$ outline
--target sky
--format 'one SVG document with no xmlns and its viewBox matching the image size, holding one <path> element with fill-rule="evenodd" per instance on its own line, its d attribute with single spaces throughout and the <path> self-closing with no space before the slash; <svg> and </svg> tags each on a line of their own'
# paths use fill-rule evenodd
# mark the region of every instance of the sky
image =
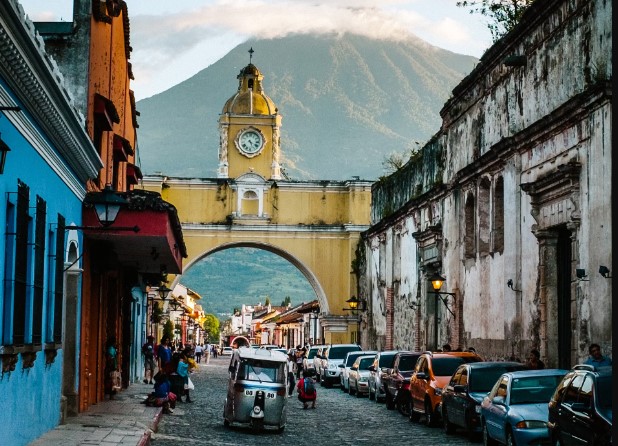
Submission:
<svg viewBox="0 0 618 446">
<path fill-rule="evenodd" d="M 127 0 L 130 25 L 131 62 L 135 78 L 131 84 L 138 101 L 171 88 L 217 61 L 235 47 L 250 38 L 273 38 L 295 33 L 355 33 L 377 38 L 392 39 L 408 38 L 411 33 L 432 45 L 458 53 L 478 57 L 491 45 L 491 37 L 485 17 L 470 13 L 467 9 L 456 6 L 457 0 L 174 0 Z M 30 19 L 34 21 L 69 21 L 72 17 L 73 0 L 19 0 Z M 259 67 L 259 54 L 256 50 L 253 61 Z"/>
</svg>

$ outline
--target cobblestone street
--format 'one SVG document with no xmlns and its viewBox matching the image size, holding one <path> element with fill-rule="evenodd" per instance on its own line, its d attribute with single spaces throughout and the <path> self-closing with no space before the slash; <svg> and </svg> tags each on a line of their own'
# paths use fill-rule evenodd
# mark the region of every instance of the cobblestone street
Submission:
<svg viewBox="0 0 618 446">
<path fill-rule="evenodd" d="M 390 446 L 407 445 L 456 445 L 471 444 L 463 432 L 447 436 L 441 428 L 429 428 L 421 424 L 413 423 L 396 411 L 388 411 L 384 405 L 343 393 L 338 386 L 328 389 L 318 385 L 317 410 L 304 410 L 296 395 L 288 399 L 287 425 L 282 434 L 272 431 L 255 434 L 245 428 L 224 428 L 222 415 L 227 383 L 227 369 L 229 357 L 218 357 L 206 365 L 202 362 L 198 371 L 191 376 L 196 388 L 192 393 L 193 404 L 177 404 L 173 415 L 163 415 L 157 433 L 153 433 L 151 443 L 155 446 L 169 446 L 181 444 L 253 445 L 257 444 L 309 446 L 336 445 L 386 445 Z"/>
</svg>

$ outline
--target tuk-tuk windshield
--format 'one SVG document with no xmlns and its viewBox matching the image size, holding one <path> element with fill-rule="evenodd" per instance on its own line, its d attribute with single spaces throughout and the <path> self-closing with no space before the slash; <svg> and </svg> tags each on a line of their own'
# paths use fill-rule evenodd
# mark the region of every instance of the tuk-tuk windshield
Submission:
<svg viewBox="0 0 618 446">
<path fill-rule="evenodd" d="M 257 361 L 252 359 L 243 359 L 240 364 L 237 377 L 240 379 L 262 382 L 285 383 L 285 363 L 261 360 Z"/>
</svg>

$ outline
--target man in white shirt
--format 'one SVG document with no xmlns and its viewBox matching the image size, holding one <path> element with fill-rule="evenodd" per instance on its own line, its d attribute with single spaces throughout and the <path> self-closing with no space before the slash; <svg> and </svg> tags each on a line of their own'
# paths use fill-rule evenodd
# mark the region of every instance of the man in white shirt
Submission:
<svg viewBox="0 0 618 446">
<path fill-rule="evenodd" d="M 197 363 L 201 363 L 201 359 L 204 351 L 204 347 L 200 344 L 196 344 L 194 351 Z"/>
<path fill-rule="evenodd" d="M 206 344 L 206 346 L 204 348 L 204 352 L 206 364 L 209 364 L 210 356 L 211 352 L 211 348 L 212 348 L 211 344 Z"/>
</svg>

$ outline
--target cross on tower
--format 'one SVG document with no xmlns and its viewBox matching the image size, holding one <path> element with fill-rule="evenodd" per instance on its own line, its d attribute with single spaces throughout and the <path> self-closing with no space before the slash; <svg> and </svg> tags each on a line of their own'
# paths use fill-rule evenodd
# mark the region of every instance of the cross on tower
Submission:
<svg viewBox="0 0 618 446">
<path fill-rule="evenodd" d="M 252 54 L 253 56 L 254 50 L 253 51 L 252 46 L 249 51 L 248 51 L 250 55 L 250 65 L 252 60 Z"/>
</svg>

